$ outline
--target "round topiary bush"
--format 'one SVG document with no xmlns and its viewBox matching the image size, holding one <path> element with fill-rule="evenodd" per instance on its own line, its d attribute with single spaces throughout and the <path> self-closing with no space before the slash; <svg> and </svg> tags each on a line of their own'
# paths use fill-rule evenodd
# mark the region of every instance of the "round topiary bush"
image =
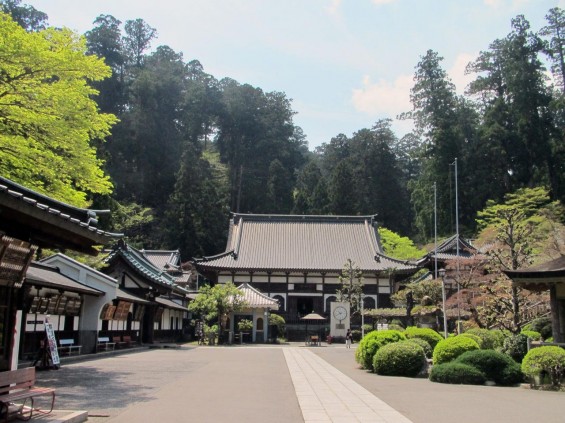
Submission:
<svg viewBox="0 0 565 423">
<path fill-rule="evenodd" d="M 476 341 L 472 339 L 460 335 L 448 338 L 439 342 L 434 349 L 433 354 L 433 365 L 450 362 L 465 352 L 480 349 Z"/>
<path fill-rule="evenodd" d="M 552 325 L 550 317 L 542 317 L 533 320 L 530 325 L 529 329 L 540 333 L 542 338 L 542 339 L 546 340 L 552 336 Z"/>
<path fill-rule="evenodd" d="M 423 339 L 419 338 L 412 338 L 405 341 L 406 342 L 412 342 L 422 347 L 425 353 L 426 358 L 431 358 L 433 353 L 433 350 L 428 342 Z"/>
<path fill-rule="evenodd" d="M 504 338 L 500 331 L 494 331 L 486 329 L 478 328 L 474 328 L 466 331 L 465 334 L 470 334 L 475 335 L 481 338 L 482 342 L 480 345 L 482 349 L 494 349 L 501 346 Z"/>
<path fill-rule="evenodd" d="M 405 329 L 404 332 L 406 338 L 410 339 L 415 338 L 419 338 L 424 340 L 429 343 L 432 349 L 434 349 L 438 342 L 444 339 L 439 333 L 434 330 L 430 328 L 420 328 L 412 326 Z"/>
<path fill-rule="evenodd" d="M 387 344 L 407 339 L 402 332 L 391 330 L 384 330 L 382 331 L 373 331 L 366 335 L 360 342 L 355 353 L 356 360 L 363 368 L 371 370 L 373 369 L 373 358 L 377 350 L 381 347 Z"/>
<path fill-rule="evenodd" d="M 479 346 L 479 348 L 482 348 L 482 344 L 483 342 L 481 338 L 479 336 L 469 333 L 466 332 L 461 334 L 458 336 L 470 338 L 475 341 Z"/>
<path fill-rule="evenodd" d="M 382 346 L 375 354 L 373 360 L 373 368 L 374 372 L 380 375 L 393 376 L 402 376 L 413 377 L 417 376 L 424 366 L 426 362 L 425 352 L 422 347 L 411 341 L 402 341 L 400 342 L 392 343 Z"/>
<path fill-rule="evenodd" d="M 523 334 L 519 334 L 515 335 L 512 335 L 506 338 L 505 338 L 501 352 L 506 354 L 513 358 L 516 362 L 520 363 L 527 352 L 527 336 Z"/>
<path fill-rule="evenodd" d="M 540 341 L 542 338 L 541 334 L 538 332 L 531 330 L 523 330 L 522 329 L 521 334 L 526 335 L 526 336 L 534 341 Z"/>
<path fill-rule="evenodd" d="M 506 354 L 492 350 L 476 350 L 466 352 L 455 359 L 454 362 L 470 365 L 478 369 L 486 376 L 487 380 L 493 380 L 497 385 L 506 386 L 511 386 L 522 382 L 523 376 L 519 364 Z"/>
<path fill-rule="evenodd" d="M 456 384 L 462 384 L 481 385 L 485 383 L 486 379 L 485 375 L 481 371 L 474 367 L 463 363 L 450 362 L 433 366 L 429 376 L 430 381 L 434 382 Z"/>
<path fill-rule="evenodd" d="M 521 369 L 525 375 L 531 377 L 538 376 L 544 373 L 550 377 L 552 385 L 556 387 L 560 386 L 561 378 L 565 376 L 565 349 L 555 346 L 543 346 L 541 347 L 533 348 L 527 353 L 522 362 Z"/>
</svg>

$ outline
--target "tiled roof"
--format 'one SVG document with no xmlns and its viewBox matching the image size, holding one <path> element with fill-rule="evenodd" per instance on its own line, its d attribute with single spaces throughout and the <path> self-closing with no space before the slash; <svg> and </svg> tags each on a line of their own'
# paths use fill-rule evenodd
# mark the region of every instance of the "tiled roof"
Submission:
<svg viewBox="0 0 565 423">
<path fill-rule="evenodd" d="M 428 262 L 436 258 L 441 261 L 455 260 L 457 257 L 457 248 L 459 245 L 459 259 L 467 259 L 479 257 L 481 253 L 470 241 L 461 237 L 456 234 L 447 239 L 437 246 L 437 255 L 434 249 L 424 256 L 418 263 L 421 264 Z"/>
<path fill-rule="evenodd" d="M 113 249 L 106 259 L 106 263 L 110 263 L 118 257 L 121 257 L 130 264 L 132 268 L 145 277 L 154 282 L 172 288 L 174 285 L 174 278 L 166 272 L 158 268 L 153 264 L 138 250 L 120 240 Z"/>
<path fill-rule="evenodd" d="M 143 249 L 139 251 L 145 258 L 158 268 L 162 270 L 176 270 L 180 271 L 180 252 L 177 250 L 173 251 L 167 250 L 147 250 Z"/>
<path fill-rule="evenodd" d="M 226 251 L 220 255 L 195 260 L 197 267 L 203 270 L 223 269 L 228 270 L 330 271 L 339 272 L 349 258 L 363 271 L 381 271 L 394 269 L 398 272 L 413 273 L 417 268 L 406 262 L 387 257 L 382 252 L 373 216 L 320 216 L 235 214 L 230 221 L 228 241 Z"/>
<path fill-rule="evenodd" d="M 275 310 L 278 310 L 279 306 L 277 301 L 262 293 L 248 284 L 244 283 L 236 287 L 242 291 L 245 301 L 250 308 L 267 308 Z"/>
<path fill-rule="evenodd" d="M 182 305 L 178 304 L 171 300 L 167 298 L 161 297 L 155 297 L 155 302 L 159 304 L 168 308 L 184 311 L 188 311 L 187 307 L 183 307 Z"/>
<path fill-rule="evenodd" d="M 24 284 L 35 285 L 57 289 L 63 289 L 68 291 L 96 296 L 103 296 L 104 292 L 90 287 L 79 282 L 60 273 L 58 268 L 48 265 L 36 262 L 30 264 L 27 270 Z"/>
<path fill-rule="evenodd" d="M 0 177 L 0 209 L 2 213 L 2 222 L 0 222 L 0 230 L 5 231 L 8 235 L 30 240 L 38 245 L 59 248 L 72 248 L 82 252 L 97 253 L 91 246 L 105 244 L 122 235 L 110 233 L 97 228 L 97 214 L 110 212 L 78 208 L 58 201 L 29 189 L 5 178 Z M 26 233 L 22 234 L 24 225 Z"/>
</svg>

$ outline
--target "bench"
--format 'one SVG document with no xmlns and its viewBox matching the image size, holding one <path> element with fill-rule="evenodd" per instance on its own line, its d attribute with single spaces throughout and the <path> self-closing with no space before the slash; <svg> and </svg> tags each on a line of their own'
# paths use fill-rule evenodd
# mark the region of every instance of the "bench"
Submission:
<svg viewBox="0 0 565 423">
<path fill-rule="evenodd" d="M 60 354 L 65 354 L 72 355 L 74 351 L 75 352 L 80 355 L 82 346 L 80 345 L 74 345 L 74 340 L 72 339 L 60 339 L 59 342 L 59 350 Z"/>
<path fill-rule="evenodd" d="M 112 341 L 118 349 L 119 348 L 127 347 L 128 346 L 127 342 L 121 340 L 120 336 L 114 336 L 112 340 Z"/>
<path fill-rule="evenodd" d="M 321 345 L 321 341 L 318 335 L 312 335 L 308 337 L 307 343 L 310 345 Z"/>
<path fill-rule="evenodd" d="M 115 346 L 115 343 L 110 341 L 109 337 L 98 337 L 96 350 L 99 351 L 105 351 L 114 350 Z"/>
<path fill-rule="evenodd" d="M 45 414 L 52 412 L 55 399 L 55 389 L 51 388 L 47 388 L 35 387 L 35 367 L 31 367 L 22 369 L 0 372 L 0 416 L 5 416 L 5 423 L 13 413 L 19 418 L 27 420 L 31 419 L 33 412 L 36 411 Z M 40 396 L 46 396 L 51 395 L 51 406 L 48 412 L 34 408 L 34 398 Z M 13 403 L 19 403 L 16 410 L 10 411 Z M 24 406 L 29 398 L 30 404 L 28 407 Z"/>
<path fill-rule="evenodd" d="M 124 343 L 129 347 L 133 347 L 133 346 L 137 345 L 137 342 L 133 340 L 132 340 L 131 336 L 126 336 L 125 334 L 122 338 Z"/>
</svg>

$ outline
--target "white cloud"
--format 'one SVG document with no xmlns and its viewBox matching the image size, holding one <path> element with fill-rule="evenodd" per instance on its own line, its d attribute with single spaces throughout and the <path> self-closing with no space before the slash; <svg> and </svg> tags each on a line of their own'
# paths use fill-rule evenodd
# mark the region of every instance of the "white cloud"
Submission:
<svg viewBox="0 0 565 423">
<path fill-rule="evenodd" d="M 407 111 L 411 109 L 410 97 L 410 90 L 413 85 L 413 80 L 412 76 L 401 75 L 395 79 L 393 83 L 382 79 L 373 84 L 369 76 L 364 76 L 362 88 L 353 89 L 352 100 L 355 109 L 361 112 L 371 115 L 385 115 L 389 117 L 393 117 L 400 113 Z"/>
<path fill-rule="evenodd" d="M 342 0 L 330 0 L 330 5 L 326 7 L 326 11 L 331 15 L 337 15 L 339 11 L 340 5 L 341 7 Z"/>
<path fill-rule="evenodd" d="M 372 0 L 372 2 L 376 5 L 380 5 L 392 3 L 398 0 Z"/>
<path fill-rule="evenodd" d="M 465 71 L 466 67 L 469 63 L 477 58 L 478 54 L 462 53 L 457 56 L 453 65 L 447 72 L 450 78 L 455 85 L 458 94 L 463 94 L 466 89 L 468 84 L 473 81 L 477 76 L 473 74 L 465 75 Z"/>
</svg>

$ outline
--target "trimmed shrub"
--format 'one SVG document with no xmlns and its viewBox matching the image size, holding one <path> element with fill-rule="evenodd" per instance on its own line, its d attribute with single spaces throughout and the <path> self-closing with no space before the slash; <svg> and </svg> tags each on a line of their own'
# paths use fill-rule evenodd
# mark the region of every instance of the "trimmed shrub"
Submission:
<svg viewBox="0 0 565 423">
<path fill-rule="evenodd" d="M 460 336 L 469 338 L 475 341 L 475 342 L 480 346 L 478 347 L 482 349 L 482 345 L 483 341 L 482 341 L 481 337 L 478 336 L 470 333 L 465 332 L 465 333 L 460 334 Z"/>
<path fill-rule="evenodd" d="M 516 362 L 520 363 L 526 354 L 527 352 L 527 336 L 523 334 L 518 334 L 505 338 L 501 352 L 506 354 L 513 358 Z"/>
<path fill-rule="evenodd" d="M 526 336 L 534 341 L 540 341 L 542 338 L 540 333 L 532 330 L 523 330 L 522 329 L 521 334 L 526 335 Z"/>
<path fill-rule="evenodd" d="M 477 328 L 473 328 L 465 332 L 465 334 L 470 334 L 475 335 L 481 338 L 482 342 L 480 345 L 482 349 L 494 349 L 498 347 L 502 346 L 503 341 L 504 337 L 500 331 L 493 331 L 486 329 Z"/>
<path fill-rule="evenodd" d="M 538 332 L 541 334 L 542 339 L 546 340 L 552 336 L 552 325 L 550 317 L 542 317 L 533 320 L 529 326 L 531 330 Z"/>
<path fill-rule="evenodd" d="M 472 339 L 460 335 L 445 339 L 439 342 L 434 349 L 433 354 L 433 365 L 450 362 L 465 352 L 480 349 L 476 341 Z"/>
<path fill-rule="evenodd" d="M 481 385 L 485 383 L 486 379 L 485 375 L 479 370 L 472 366 L 461 363 L 452 362 L 432 366 L 429 379 L 433 382 L 456 384 L 462 384 Z"/>
<path fill-rule="evenodd" d="M 388 325 L 388 330 L 396 330 L 402 332 L 404 331 L 404 327 L 403 326 L 391 323 L 389 324 Z"/>
<path fill-rule="evenodd" d="M 407 341 L 399 341 L 401 342 L 392 343 L 382 346 L 375 354 L 373 360 L 373 368 L 374 372 L 380 375 L 393 376 L 399 376 L 416 377 L 426 363 L 425 353 L 422 347 L 413 342 Z"/>
<path fill-rule="evenodd" d="M 403 329 L 405 328 L 405 324 L 399 319 L 392 319 L 390 323 L 391 324 L 399 326 L 403 328 Z"/>
<path fill-rule="evenodd" d="M 401 332 L 393 330 L 385 330 L 383 331 L 373 331 L 366 335 L 360 342 L 355 354 L 356 361 L 364 368 L 372 371 L 373 367 L 373 358 L 378 349 L 387 344 L 407 339 Z"/>
<path fill-rule="evenodd" d="M 359 342 L 361 338 L 362 333 L 361 330 L 353 330 L 351 331 L 352 335 L 352 341 L 355 342 Z"/>
<path fill-rule="evenodd" d="M 405 329 L 404 333 L 406 338 L 410 339 L 415 338 L 419 338 L 424 340 L 429 343 L 432 349 L 434 349 L 438 342 L 444 339 L 439 333 L 434 330 L 430 328 L 420 328 L 412 326 Z"/>
<path fill-rule="evenodd" d="M 505 339 L 509 336 L 511 336 L 511 334 L 498 329 L 493 329 L 489 330 L 490 334 L 496 339 L 494 346 L 494 349 L 502 348 Z"/>
<path fill-rule="evenodd" d="M 431 358 L 433 353 L 433 350 L 428 342 L 423 339 L 419 338 L 411 338 L 404 342 L 412 342 L 422 347 L 425 353 L 426 358 Z"/>
<path fill-rule="evenodd" d="M 492 350 L 476 350 L 466 352 L 459 356 L 454 362 L 471 365 L 479 370 L 486 376 L 487 380 L 493 380 L 497 385 L 506 386 L 511 386 L 522 382 L 523 376 L 519 364 L 506 354 Z"/>
<path fill-rule="evenodd" d="M 560 386 L 560 381 L 563 376 L 565 376 L 565 349 L 555 346 L 544 346 L 540 347 L 534 348 L 527 353 L 522 362 L 521 369 L 524 374 L 530 377 L 538 376 L 544 373 L 550 377 L 552 385 L 556 387 Z"/>
</svg>

